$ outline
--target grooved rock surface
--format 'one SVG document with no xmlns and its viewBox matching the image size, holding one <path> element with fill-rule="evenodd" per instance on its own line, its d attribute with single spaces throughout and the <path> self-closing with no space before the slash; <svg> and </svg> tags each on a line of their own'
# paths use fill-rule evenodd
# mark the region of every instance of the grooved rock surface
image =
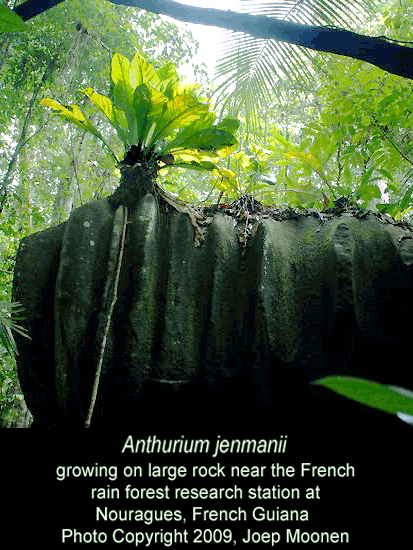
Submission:
<svg viewBox="0 0 413 550">
<path fill-rule="evenodd" d="M 305 215 L 279 221 L 268 216 L 257 220 L 251 237 L 241 244 L 233 216 L 218 211 L 204 230 L 204 240 L 194 246 L 194 228 L 188 215 L 177 211 L 151 193 L 146 195 L 130 210 L 118 295 L 107 340 L 98 397 L 92 427 L 132 426 L 149 416 L 180 420 L 191 418 L 270 418 L 306 426 L 401 422 L 393 417 L 342 398 L 324 388 L 309 385 L 310 381 L 332 374 L 351 375 L 413 389 L 412 362 L 406 360 L 411 343 L 413 234 L 409 228 L 392 224 L 369 212 L 359 216 L 346 211 L 330 216 Z M 76 209 L 68 222 L 23 239 L 16 262 L 14 296 L 26 309 L 27 320 L 23 324 L 32 336 L 31 341 L 15 336 L 20 345 L 19 374 L 26 401 L 34 416 L 34 426 L 82 427 L 87 415 L 105 318 L 103 311 L 108 273 L 117 251 L 116 233 L 122 208 L 115 209 L 106 199 Z"/>
</svg>

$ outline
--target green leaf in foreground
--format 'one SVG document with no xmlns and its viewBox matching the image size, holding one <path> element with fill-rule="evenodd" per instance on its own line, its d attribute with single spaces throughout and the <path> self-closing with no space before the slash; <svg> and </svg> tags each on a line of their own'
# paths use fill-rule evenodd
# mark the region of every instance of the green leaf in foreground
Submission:
<svg viewBox="0 0 413 550">
<path fill-rule="evenodd" d="M 0 32 L 17 32 L 24 31 L 25 27 L 23 19 L 19 16 L 11 9 L 5 6 L 0 6 Z"/>
<path fill-rule="evenodd" d="M 394 386 L 389 386 L 363 379 L 345 376 L 330 376 L 310 383 L 312 384 L 324 386 L 348 398 L 355 400 L 362 404 L 393 414 L 403 413 L 413 415 L 413 398 L 409 397 L 410 393 Z"/>
</svg>

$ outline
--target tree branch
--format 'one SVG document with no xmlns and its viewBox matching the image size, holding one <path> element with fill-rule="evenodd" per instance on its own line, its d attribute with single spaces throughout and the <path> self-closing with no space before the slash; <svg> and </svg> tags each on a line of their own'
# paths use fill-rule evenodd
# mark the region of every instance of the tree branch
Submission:
<svg viewBox="0 0 413 550">
<path fill-rule="evenodd" d="M 7 197 L 7 187 L 17 160 L 22 149 L 29 140 L 34 134 L 28 138 L 26 138 L 28 127 L 31 119 L 33 107 L 39 92 L 44 83 L 45 83 L 54 70 L 56 65 L 56 58 L 52 58 L 44 72 L 39 84 L 34 89 L 27 111 L 18 143 L 17 143 L 13 154 L 10 160 L 0 191 L 0 214 L 2 213 Z"/>
<path fill-rule="evenodd" d="M 394 43 L 382 37 L 369 37 L 346 30 L 337 28 L 303 25 L 289 21 L 280 20 L 261 15 L 256 15 L 206 8 L 200 8 L 189 6 L 170 0 L 109 0 L 112 4 L 136 7 L 157 14 L 167 15 L 180 21 L 220 27 L 239 32 L 247 33 L 257 38 L 278 40 L 298 45 L 310 49 L 332 53 L 368 62 L 386 71 L 413 80 L 413 48 Z M 32 18 L 64 0 L 28 0 L 14 9 L 25 20 Z"/>
<path fill-rule="evenodd" d="M 311 49 L 345 56 L 369 62 L 388 72 L 402 76 L 413 80 L 413 48 L 403 46 L 389 42 L 384 38 L 379 38 L 366 36 L 342 29 L 336 28 L 304 25 L 260 15 L 253 15 L 207 8 L 198 8 L 181 4 L 171 0 L 108 0 L 112 3 L 133 6 L 158 14 L 167 15 L 180 21 L 220 27 L 235 31 L 247 33 L 257 38 L 283 41 Z"/>
<path fill-rule="evenodd" d="M 27 0 L 27 1 L 15 7 L 13 11 L 14 11 L 25 21 L 37 16 L 51 8 L 63 2 L 65 0 Z"/>
</svg>

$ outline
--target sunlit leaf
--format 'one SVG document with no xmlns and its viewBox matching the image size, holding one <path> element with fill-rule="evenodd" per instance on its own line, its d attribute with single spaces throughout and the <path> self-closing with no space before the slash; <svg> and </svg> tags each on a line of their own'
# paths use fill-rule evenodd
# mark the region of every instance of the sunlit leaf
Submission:
<svg viewBox="0 0 413 550">
<path fill-rule="evenodd" d="M 38 102 L 44 106 L 49 107 L 58 112 L 59 115 L 73 123 L 83 131 L 87 130 L 88 131 L 97 137 L 104 143 L 117 163 L 117 157 L 107 143 L 101 134 L 92 124 L 83 113 L 77 105 L 73 105 L 63 106 L 54 100 L 49 98 L 46 98 Z"/>
<path fill-rule="evenodd" d="M 221 159 L 218 155 L 208 152 L 199 151 L 195 150 L 183 150 L 173 154 L 176 161 L 191 162 L 195 160 L 198 164 L 202 165 L 202 163 L 207 163 L 206 165 L 214 165 Z"/>
<path fill-rule="evenodd" d="M 112 90 L 113 100 L 115 104 L 126 112 L 131 111 L 133 107 L 133 95 L 134 89 L 131 85 L 129 75 L 130 65 L 130 61 L 125 57 L 120 54 L 115 53 L 112 59 L 111 66 L 111 78 L 114 85 Z"/>
<path fill-rule="evenodd" d="M 130 67 L 130 84 L 134 89 L 141 84 L 145 84 L 155 89 L 160 89 L 161 82 L 156 70 L 155 69 L 152 64 L 148 63 L 144 57 L 137 52 L 132 60 Z M 170 70 L 166 69 L 166 70 L 170 76 Z"/>
<path fill-rule="evenodd" d="M 232 145 L 230 145 L 223 147 L 216 151 L 217 154 L 222 158 L 227 156 L 234 152 L 238 147 L 238 141 L 235 140 Z"/>
<path fill-rule="evenodd" d="M 126 147 L 134 142 L 129 137 L 130 130 L 128 128 L 128 124 L 124 112 L 113 104 L 111 100 L 107 97 L 97 93 L 91 88 L 87 88 L 82 90 L 89 99 L 103 112 L 115 129 L 119 137 Z"/>
<path fill-rule="evenodd" d="M 223 179 L 233 182 L 236 180 L 236 177 L 233 171 L 228 169 L 220 169 L 219 172 L 219 176 Z"/>
<path fill-rule="evenodd" d="M 182 128 L 190 125 L 202 117 L 202 115 L 208 112 L 208 105 L 200 103 L 191 95 L 186 94 L 184 95 L 177 95 L 172 100 L 168 101 L 162 118 L 158 123 L 158 130 L 154 136 L 157 140 L 173 134 L 175 129 Z"/>
<path fill-rule="evenodd" d="M 389 386 L 363 379 L 346 376 L 331 376 L 312 382 L 312 384 L 324 386 L 342 395 L 365 405 L 382 410 L 389 413 L 396 414 L 400 412 L 406 414 L 413 415 L 413 398 L 411 397 L 394 390 L 394 386 Z"/>
<path fill-rule="evenodd" d="M 200 119 L 196 121 L 188 127 L 181 128 L 175 137 L 172 141 L 168 143 L 168 150 L 172 151 L 178 149 L 185 149 L 187 140 L 194 134 L 207 128 L 212 127 L 215 120 L 215 116 L 213 112 L 206 112 Z"/>
<path fill-rule="evenodd" d="M 63 115 L 74 122 L 82 124 L 82 129 L 87 124 L 87 120 L 85 116 L 77 105 L 70 105 L 65 107 L 54 100 L 49 98 L 45 98 L 39 102 L 41 105 L 49 107 Z"/>
<path fill-rule="evenodd" d="M 196 84 L 190 85 L 186 85 L 182 84 L 179 80 L 179 76 L 173 63 L 167 63 L 159 68 L 156 72 L 159 79 L 159 84 L 158 88 L 169 100 L 173 99 L 177 95 L 181 95 L 185 93 L 189 93 L 194 90 L 197 86 Z"/>
<path fill-rule="evenodd" d="M 152 137 L 155 131 L 157 124 L 157 123 L 155 120 L 149 128 L 144 144 L 146 148 L 149 148 L 149 145 Z"/>
<path fill-rule="evenodd" d="M 207 161 L 203 161 L 199 162 L 195 160 L 194 160 L 186 162 L 182 161 L 174 162 L 172 166 L 173 167 L 177 167 L 188 168 L 197 170 L 202 171 L 213 171 L 216 166 L 215 164 Z"/>
</svg>

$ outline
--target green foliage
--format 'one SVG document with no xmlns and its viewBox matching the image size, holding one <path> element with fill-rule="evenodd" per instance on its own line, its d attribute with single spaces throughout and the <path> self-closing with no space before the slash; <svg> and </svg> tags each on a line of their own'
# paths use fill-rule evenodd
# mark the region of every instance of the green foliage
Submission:
<svg viewBox="0 0 413 550">
<path fill-rule="evenodd" d="M 344 376 L 331 376 L 312 382 L 312 384 L 324 386 L 344 396 L 360 403 L 398 416 L 408 422 L 413 424 L 413 392 L 396 386 L 385 385 L 359 378 Z"/>
<path fill-rule="evenodd" d="M 195 86 L 181 84 L 175 68 L 170 62 L 157 70 L 137 52 L 131 62 L 125 57 L 116 53 L 111 61 L 111 81 L 110 98 L 97 93 L 91 88 L 82 89 L 84 93 L 106 117 L 116 132 L 125 149 L 135 146 L 137 150 L 137 157 L 133 161 L 155 166 L 160 162 L 165 166 L 179 166 L 211 171 L 215 168 L 215 161 L 220 159 L 218 152 L 226 154 L 235 148 L 237 142 L 233 134 L 239 126 L 239 121 L 228 118 L 214 126 L 215 116 L 209 109 L 209 105 L 200 101 L 194 93 Z M 109 150 L 115 161 L 119 160 L 103 137 L 77 105 L 70 105 L 66 107 L 51 99 L 40 100 L 40 104 L 51 108 L 78 127 L 91 133 L 102 141 Z"/>
<path fill-rule="evenodd" d="M 21 17 L 20 17 L 9 8 L 5 6 L 0 6 L 0 33 L 9 32 L 16 32 L 23 31 L 25 28 L 24 23 Z"/>
<path fill-rule="evenodd" d="M 16 414 L 15 410 L 17 405 L 23 400 L 23 395 L 21 392 L 18 379 L 16 364 L 13 356 L 11 356 L 5 348 L 0 344 L 0 428 L 1 426 L 2 422 L 12 421 Z"/>
<path fill-rule="evenodd" d="M 316 57 L 313 51 L 283 41 L 268 39 L 259 39 L 243 33 L 228 32 L 222 48 L 223 53 L 217 64 L 217 76 L 222 77 L 222 81 L 215 92 L 221 100 L 237 106 L 244 105 L 248 121 L 256 128 L 258 113 L 264 111 L 269 102 L 273 101 L 273 90 L 279 81 L 287 81 L 290 88 L 301 89 L 310 94 L 316 80 L 313 68 L 313 64 Z M 319 1 L 305 0 L 298 3 L 294 0 L 275 1 L 266 3 L 261 0 L 247 0 L 240 9 L 255 15 L 264 15 L 278 19 L 316 26 L 333 26 L 353 29 L 359 26 L 377 9 L 377 1 L 369 0 L 356 0 L 351 2 L 344 0 L 325 0 Z M 328 59 L 328 54 L 321 54 L 324 64 Z M 342 63 L 347 63 L 349 59 L 342 59 Z"/>
<path fill-rule="evenodd" d="M 0 275 L 0 299 L 10 301 L 13 261 L 20 238 L 66 220 L 73 208 L 112 193 L 118 184 L 119 174 L 113 164 L 140 135 L 149 160 L 159 164 L 158 180 L 164 189 L 187 201 L 209 204 L 250 193 L 269 205 L 324 208 L 335 196 L 352 195 L 361 206 L 377 209 L 407 221 L 413 213 L 413 115 L 411 82 L 363 63 L 323 53 L 306 52 L 286 44 L 234 36 L 228 43 L 220 68 L 225 81 L 215 96 L 224 121 L 217 125 L 211 118 L 212 134 L 201 125 L 196 135 L 190 115 L 206 114 L 191 88 L 186 95 L 180 87 L 175 100 L 168 93 L 176 89 L 172 67 L 191 63 L 198 45 L 188 31 L 180 31 L 175 24 L 143 10 L 115 5 L 105 0 L 70 0 L 23 24 L 26 31 L 1 34 L 0 130 L 2 141 L 0 172 L 8 196 L 0 221 L 0 244 L 2 256 Z M 311 13 L 312 23 L 350 26 L 359 33 L 413 41 L 411 0 L 379 2 L 348 2 L 322 2 Z M 0 406 L 11 403 L 15 371 L 13 355 L 0 342 Z M 247 10 L 283 18 L 290 2 L 249 2 L 244 4 Z M 71 124 L 56 124 L 54 115 L 39 106 L 40 98 L 53 97 L 74 119 Z M 140 88 L 130 75 L 130 68 L 137 50 L 147 59 Z M 214 153 L 236 129 L 234 119 L 241 120 L 238 150 L 222 148 L 220 156 Z M 197 150 L 168 150 L 178 135 Z M 370 26 L 360 26 L 365 14 L 373 9 L 381 9 Z M 112 78 L 110 60 L 119 51 L 117 85 Z M 297 21 L 303 18 L 310 3 L 304 0 L 294 13 Z M 211 97 L 211 89 L 203 74 L 203 96 Z M 46 80 L 41 80 L 53 59 L 56 65 Z M 150 75 L 157 77 L 164 87 L 152 84 Z M 130 117 L 131 98 L 137 108 Z M 129 87 L 124 68 L 129 67 Z M 250 121 L 255 114 L 254 133 Z M 136 84 L 132 98 L 129 89 Z"/>
<path fill-rule="evenodd" d="M 10 303 L 5 301 L 0 301 L 0 344 L 9 351 L 9 353 L 13 352 L 17 355 L 18 351 L 11 331 L 13 330 L 25 337 L 31 339 L 24 329 L 23 329 L 14 321 L 18 321 L 22 319 L 18 314 L 24 310 L 18 302 L 14 302 Z"/>
<path fill-rule="evenodd" d="M 265 204 L 271 205 L 275 203 L 301 207 L 325 207 L 325 193 L 331 191 L 331 204 L 336 195 L 336 191 L 323 171 L 323 167 L 318 158 L 310 152 L 301 149 L 272 128 L 265 145 L 260 145 L 259 139 L 243 143 L 239 151 L 230 155 L 219 164 L 212 174 L 215 178 L 214 184 L 227 200 L 233 200 L 244 193 L 255 197 Z M 311 179 L 314 172 L 318 175 L 322 185 L 316 186 Z"/>
<path fill-rule="evenodd" d="M 72 0 L 63 3 L 24 24 L 24 33 L 8 25 L 0 39 L 0 130 L 2 155 L 0 155 L 0 199 L 6 198 L 0 218 L 0 301 L 10 303 L 14 263 L 19 240 L 29 234 L 39 231 L 66 220 L 72 209 L 92 200 L 111 194 L 119 183 L 119 175 L 114 168 L 113 159 L 104 147 L 80 128 L 58 125 L 37 101 L 43 97 L 54 97 L 63 104 L 75 100 L 101 134 L 105 130 L 77 90 L 88 84 L 96 89 L 109 82 L 109 62 L 115 50 L 131 58 L 138 49 L 157 67 L 171 61 L 179 67 L 183 64 L 191 63 L 198 45 L 189 31 L 181 31 L 175 24 L 143 10 L 118 6 L 104 0 Z M 14 354 L 8 342 L 7 330 L 1 334 L 8 347 L 0 345 L 0 415 L 4 414 L 21 396 L 18 385 Z M 104 135 L 110 147 L 117 156 L 122 150 L 114 131 Z M 45 72 L 54 59 L 54 68 L 44 80 Z M 202 67 L 197 67 L 198 74 L 202 74 Z M 6 6 L 6 0 L 0 0 L 0 4 Z M 109 93 L 109 87 L 102 92 Z"/>
<path fill-rule="evenodd" d="M 408 219 L 412 211 L 413 166 L 412 145 L 412 94 L 411 81 L 389 74 L 365 63 L 317 53 L 314 58 L 313 86 L 304 97 L 296 87 L 294 96 L 288 82 L 275 75 L 267 102 L 267 107 L 262 109 L 254 131 L 256 143 L 258 134 L 264 140 L 266 149 L 274 152 L 267 165 L 267 177 L 276 181 L 271 191 L 279 203 L 280 197 L 290 205 L 321 208 L 329 204 L 338 196 L 351 196 L 362 207 L 389 213 L 398 219 Z M 368 30 L 359 30 L 368 34 L 391 34 L 397 31 L 376 24 Z M 411 40 L 413 36 L 409 18 L 406 13 L 406 24 L 400 26 L 405 32 L 399 39 Z M 404 9 L 392 2 L 391 8 L 400 20 L 404 21 Z"/>
</svg>

